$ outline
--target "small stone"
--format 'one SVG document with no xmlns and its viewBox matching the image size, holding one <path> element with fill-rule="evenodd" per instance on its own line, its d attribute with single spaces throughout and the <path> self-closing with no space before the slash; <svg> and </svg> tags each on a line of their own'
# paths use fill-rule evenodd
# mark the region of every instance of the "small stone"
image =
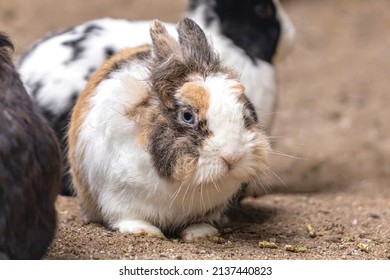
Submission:
<svg viewBox="0 0 390 280">
<path fill-rule="evenodd" d="M 330 245 L 328 249 L 334 251 L 338 250 L 339 248 L 337 244 L 333 243 L 331 244 Z"/>
</svg>

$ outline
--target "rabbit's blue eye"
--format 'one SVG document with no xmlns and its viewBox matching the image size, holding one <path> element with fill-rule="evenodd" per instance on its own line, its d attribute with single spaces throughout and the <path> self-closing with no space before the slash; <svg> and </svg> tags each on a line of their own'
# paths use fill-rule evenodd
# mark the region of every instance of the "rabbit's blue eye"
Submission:
<svg viewBox="0 0 390 280">
<path fill-rule="evenodd" d="M 190 125 L 194 125 L 196 122 L 196 116 L 193 112 L 189 111 L 183 111 L 179 113 L 180 122 L 181 121 L 186 124 Z"/>
<path fill-rule="evenodd" d="M 184 122 L 191 124 L 193 124 L 195 120 L 194 116 L 189 112 L 183 112 L 182 114 L 182 118 Z"/>
</svg>

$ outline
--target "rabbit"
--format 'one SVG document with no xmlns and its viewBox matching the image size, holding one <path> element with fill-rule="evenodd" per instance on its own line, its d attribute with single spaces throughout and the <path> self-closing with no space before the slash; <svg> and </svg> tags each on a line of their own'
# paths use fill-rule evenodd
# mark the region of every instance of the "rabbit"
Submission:
<svg viewBox="0 0 390 280">
<path fill-rule="evenodd" d="M 241 185 L 266 171 L 270 146 L 265 132 L 258 122 L 254 108 L 245 94 L 245 89 L 234 70 L 224 65 L 199 26 L 189 18 L 183 18 L 177 25 L 178 39 L 171 35 L 160 21 L 156 20 L 151 24 L 150 33 L 152 44 L 122 50 L 104 63 L 90 79 L 85 89 L 77 100 L 71 118 L 69 130 L 69 160 L 72 177 L 84 222 L 102 223 L 111 229 L 126 233 L 163 238 L 174 234 L 187 242 L 218 235 L 218 227 L 224 220 L 224 213 L 241 189 Z"/>
<path fill-rule="evenodd" d="M 13 45 L 8 37 L 0 32 L 0 259 L 38 259 L 42 257 L 51 243 L 56 232 L 57 220 L 55 205 L 56 198 L 60 191 L 62 172 L 63 174 L 60 148 L 55 134 L 47 121 L 42 115 L 38 107 L 31 99 L 27 93 L 12 62 L 11 55 Z"/>
<path fill-rule="evenodd" d="M 102 63 L 112 55 L 125 48 L 138 46 L 152 43 L 148 32 L 151 21 L 132 21 L 121 19 L 104 18 L 90 21 L 58 33 L 51 34 L 35 43 L 23 53 L 18 62 L 18 69 L 29 93 L 36 101 L 56 132 L 62 146 L 63 154 L 66 154 L 66 132 L 72 109 L 76 100 L 91 76 Z M 295 29 L 291 21 L 278 0 L 190 0 L 186 15 L 198 23 L 208 36 L 212 38 L 215 47 L 224 63 L 237 71 L 243 84 L 246 88 L 246 94 L 253 104 L 262 126 L 270 133 L 277 99 L 277 77 L 273 62 L 286 56 L 293 44 L 295 35 Z M 73 195 L 70 176 L 66 170 L 64 174 L 61 195 Z M 171 36 L 177 37 L 176 30 L 174 24 L 164 23 Z M 65 158 L 64 166 L 68 165 Z"/>
</svg>

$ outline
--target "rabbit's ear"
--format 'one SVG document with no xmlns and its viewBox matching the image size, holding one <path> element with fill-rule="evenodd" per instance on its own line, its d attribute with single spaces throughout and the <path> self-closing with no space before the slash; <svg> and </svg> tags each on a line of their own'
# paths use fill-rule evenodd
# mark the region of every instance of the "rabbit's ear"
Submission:
<svg viewBox="0 0 390 280">
<path fill-rule="evenodd" d="M 159 61 L 163 61 L 172 55 L 176 55 L 180 54 L 180 47 L 176 40 L 169 34 L 163 24 L 159 20 L 154 20 L 151 26 L 150 31 L 150 35 L 152 39 L 155 59 Z"/>
<path fill-rule="evenodd" d="M 209 66 L 219 62 L 218 56 L 213 49 L 209 43 L 202 29 L 192 20 L 188 18 L 184 18 L 179 22 L 178 26 L 179 42 L 182 48 L 183 55 L 186 60 L 194 60 L 201 64 L 205 66 Z"/>
</svg>

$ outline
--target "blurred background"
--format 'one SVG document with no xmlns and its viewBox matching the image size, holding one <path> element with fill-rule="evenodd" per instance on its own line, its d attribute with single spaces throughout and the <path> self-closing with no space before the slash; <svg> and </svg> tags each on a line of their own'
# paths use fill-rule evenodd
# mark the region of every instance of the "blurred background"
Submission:
<svg viewBox="0 0 390 280">
<path fill-rule="evenodd" d="M 146 19 L 157 19 L 174 22 L 180 18 L 187 7 L 187 0 L 164 0 L 160 1 L 154 0 L 111 0 L 107 1 L 91 0 L 86 0 L 82 1 L 72 0 L 63 1 L 57 0 L 34 0 L 30 1 L 16 0 L 2 0 L 0 4 L 0 24 L 3 30 L 12 35 L 17 46 L 18 53 L 25 48 L 28 44 L 50 32 L 69 27 L 94 19 L 103 17 L 124 18 L 133 20 Z"/>
</svg>

